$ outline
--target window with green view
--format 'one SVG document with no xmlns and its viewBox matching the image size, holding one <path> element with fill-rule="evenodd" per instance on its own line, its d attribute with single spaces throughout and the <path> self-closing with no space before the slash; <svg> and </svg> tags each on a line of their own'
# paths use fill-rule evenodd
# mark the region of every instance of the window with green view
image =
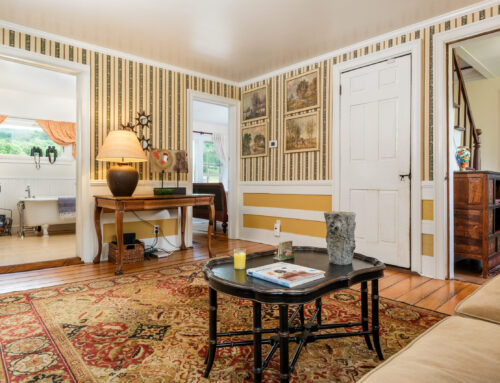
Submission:
<svg viewBox="0 0 500 383">
<path fill-rule="evenodd" d="M 213 142 L 209 141 L 202 141 L 203 155 L 203 176 L 204 182 L 210 183 L 211 182 L 220 182 L 221 170 L 221 166 L 219 158 L 215 150 Z"/>
<path fill-rule="evenodd" d="M 23 120 L 12 122 L 8 122 L 9 118 L 2 124 L 0 124 L 0 154 L 15 155 L 30 155 L 32 146 L 40 147 L 44 153 L 48 146 L 55 146 L 59 154 L 62 152 L 62 147 L 54 143 L 36 123 L 35 121 Z"/>
</svg>

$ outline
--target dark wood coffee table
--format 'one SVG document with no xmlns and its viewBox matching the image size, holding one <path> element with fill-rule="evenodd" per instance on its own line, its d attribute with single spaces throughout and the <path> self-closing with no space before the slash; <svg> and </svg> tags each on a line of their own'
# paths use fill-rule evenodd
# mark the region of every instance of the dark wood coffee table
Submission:
<svg viewBox="0 0 500 383">
<path fill-rule="evenodd" d="M 234 270 L 232 257 L 211 260 L 205 264 L 203 271 L 209 284 L 209 350 L 205 361 L 206 365 L 204 376 L 208 377 L 213 364 L 217 348 L 254 345 L 254 382 L 262 381 L 262 373 L 278 348 L 280 349 L 280 382 L 288 382 L 302 348 L 308 343 L 323 339 L 357 336 L 363 336 L 369 349 L 373 350 L 370 338 L 371 334 L 379 360 L 383 360 L 379 339 L 379 308 L 378 279 L 383 276 L 385 265 L 376 259 L 355 253 L 352 265 L 343 266 L 330 264 L 326 248 L 294 247 L 294 260 L 289 262 L 326 271 L 324 278 L 293 288 L 287 288 L 246 275 L 246 270 Z M 361 322 L 323 324 L 321 314 L 321 297 L 337 290 L 347 288 L 361 282 Z M 253 300 L 253 330 L 217 333 L 217 291 L 237 297 Z M 262 329 L 261 304 L 279 304 L 279 327 L 268 329 Z M 273 263 L 274 250 L 247 255 L 247 269 Z M 218 343 L 217 339 L 221 337 L 241 336 L 242 335 L 253 335 L 253 340 Z M 328 333 L 317 333 L 320 330 L 360 326 L 359 331 Z M 369 329 L 368 306 L 368 280 L 372 285 L 372 325 Z M 304 304 L 315 301 L 316 309 L 310 318 L 306 321 L 304 310 Z M 290 362 L 289 355 L 289 341 L 296 342 L 298 346 Z M 262 362 L 262 343 L 271 345 L 270 351 Z M 289 305 L 299 305 L 289 318 L 288 311 Z M 298 315 L 300 320 L 300 326 L 291 325 Z M 263 339 L 261 334 L 272 334 L 269 338 Z"/>
</svg>

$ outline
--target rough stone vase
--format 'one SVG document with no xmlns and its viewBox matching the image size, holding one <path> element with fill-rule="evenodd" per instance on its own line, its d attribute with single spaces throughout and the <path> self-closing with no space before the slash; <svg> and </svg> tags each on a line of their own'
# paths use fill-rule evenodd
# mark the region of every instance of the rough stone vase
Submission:
<svg viewBox="0 0 500 383">
<path fill-rule="evenodd" d="M 325 218 L 327 229 L 327 247 L 330 263 L 340 265 L 348 265 L 352 263 L 355 246 L 355 213 L 349 212 L 325 212 Z"/>
</svg>

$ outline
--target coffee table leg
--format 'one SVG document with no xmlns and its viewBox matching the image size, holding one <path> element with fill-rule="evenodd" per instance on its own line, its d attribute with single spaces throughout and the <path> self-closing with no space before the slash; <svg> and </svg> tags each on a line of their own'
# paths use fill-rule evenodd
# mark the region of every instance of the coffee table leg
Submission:
<svg viewBox="0 0 500 383">
<path fill-rule="evenodd" d="M 317 320 L 317 324 L 320 325 L 322 324 L 322 302 L 321 298 L 317 298 L 315 302 L 317 310 L 318 310 Z"/>
<path fill-rule="evenodd" d="M 262 330 L 261 307 L 261 303 L 257 302 L 253 302 L 253 334 L 254 356 L 254 382 L 262 382 L 262 351 L 261 347 L 262 335 Z"/>
<path fill-rule="evenodd" d="M 372 324 L 373 338 L 374 344 L 379 360 L 384 360 L 384 358 L 381 349 L 379 337 L 379 306 L 378 279 L 373 279 L 372 282 Z"/>
<path fill-rule="evenodd" d="M 367 283 L 366 281 L 361 283 L 361 311 L 362 327 L 363 331 L 368 331 L 369 327 L 368 310 L 368 288 Z M 374 350 L 369 335 L 364 335 L 365 340 L 367 345 L 370 350 Z"/>
<path fill-rule="evenodd" d="M 280 383 L 289 383 L 289 340 L 288 313 L 288 305 L 281 304 L 279 307 L 280 320 L 279 329 L 280 351 Z"/>
<path fill-rule="evenodd" d="M 204 378 L 208 378 L 210 372 L 213 364 L 216 352 L 217 336 L 217 291 L 209 287 L 209 344 L 208 355 L 206 361 L 206 366 L 204 374 Z"/>
<path fill-rule="evenodd" d="M 299 312 L 300 323 L 303 328 L 305 321 L 305 316 L 304 305 L 300 305 Z"/>
</svg>

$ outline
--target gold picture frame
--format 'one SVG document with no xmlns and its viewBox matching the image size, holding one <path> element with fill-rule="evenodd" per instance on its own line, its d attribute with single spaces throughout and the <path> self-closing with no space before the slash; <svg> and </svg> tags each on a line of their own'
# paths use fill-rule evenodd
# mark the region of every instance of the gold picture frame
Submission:
<svg viewBox="0 0 500 383">
<path fill-rule="evenodd" d="M 241 102 L 241 119 L 242 123 L 246 123 L 254 121 L 268 118 L 269 114 L 269 99 L 268 88 L 267 84 L 265 85 L 251 89 L 242 93 Z M 262 97 L 266 98 L 262 101 Z"/>
<path fill-rule="evenodd" d="M 249 126 L 246 126 L 241 129 L 241 158 L 249 158 L 267 156 L 268 154 L 268 139 L 269 125 L 268 120 L 264 122 Z"/>
<path fill-rule="evenodd" d="M 320 104 L 320 95 L 321 91 L 320 82 L 320 72 L 318 67 L 317 69 L 289 78 L 285 80 L 285 114 L 301 112 L 316 108 L 318 108 Z"/>
<path fill-rule="evenodd" d="M 283 128 L 283 153 L 290 153 L 314 151 L 318 151 L 320 148 L 320 131 L 319 127 L 320 123 L 320 118 L 319 111 L 305 114 L 289 116 L 285 118 L 285 122 Z"/>
</svg>

